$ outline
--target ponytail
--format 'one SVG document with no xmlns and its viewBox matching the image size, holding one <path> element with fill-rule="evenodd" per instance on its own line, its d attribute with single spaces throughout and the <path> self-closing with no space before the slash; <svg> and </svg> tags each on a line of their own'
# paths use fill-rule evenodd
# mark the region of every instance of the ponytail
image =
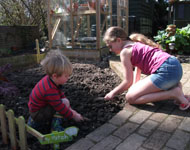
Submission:
<svg viewBox="0 0 190 150">
<path fill-rule="evenodd" d="M 133 41 L 137 42 L 141 42 L 142 43 L 153 47 L 156 48 L 162 49 L 161 45 L 158 44 L 154 42 L 153 41 L 142 34 L 136 33 L 134 33 L 130 35 L 129 38 Z"/>
</svg>

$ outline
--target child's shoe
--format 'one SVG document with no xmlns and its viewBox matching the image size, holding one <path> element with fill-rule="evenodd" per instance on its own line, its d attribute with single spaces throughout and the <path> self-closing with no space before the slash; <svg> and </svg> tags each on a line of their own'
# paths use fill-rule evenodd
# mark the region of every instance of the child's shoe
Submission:
<svg viewBox="0 0 190 150">
<path fill-rule="evenodd" d="M 179 107 L 180 110 L 186 110 L 190 107 L 190 103 L 186 104 L 188 105 L 182 104 L 180 104 Z"/>
<path fill-rule="evenodd" d="M 51 127 L 52 131 L 56 131 L 61 132 L 59 131 L 64 131 L 64 129 L 62 125 L 63 121 L 63 118 L 53 117 Z"/>
<path fill-rule="evenodd" d="M 37 130 L 40 128 L 40 125 L 34 121 L 31 117 L 31 115 L 28 120 L 27 125 Z"/>
<path fill-rule="evenodd" d="M 175 105 L 179 106 L 181 103 L 178 100 L 175 100 L 173 101 Z M 185 97 L 190 102 L 190 95 L 185 95 Z M 184 105 L 182 104 L 182 105 Z M 183 107 L 183 106 L 182 107 Z"/>
<path fill-rule="evenodd" d="M 189 95 L 185 95 L 185 97 L 189 102 L 189 104 L 186 105 L 181 103 L 176 100 L 174 100 L 174 104 L 178 105 L 180 110 L 186 110 L 190 107 L 190 96 Z"/>
</svg>

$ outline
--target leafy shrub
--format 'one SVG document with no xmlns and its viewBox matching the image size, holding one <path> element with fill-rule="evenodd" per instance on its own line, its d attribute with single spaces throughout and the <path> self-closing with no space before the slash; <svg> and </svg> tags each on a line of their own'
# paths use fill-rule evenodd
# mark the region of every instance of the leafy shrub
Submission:
<svg viewBox="0 0 190 150">
<path fill-rule="evenodd" d="M 172 36 L 168 36 L 169 33 L 165 30 L 162 30 L 158 31 L 158 35 L 156 36 L 154 36 L 154 40 L 160 44 L 165 50 L 168 50 L 168 47 L 169 43 L 175 43 L 175 50 L 176 50 L 178 54 L 190 54 L 190 25 L 189 23 L 186 27 L 180 28 L 176 28 L 176 31 L 174 35 Z"/>
</svg>

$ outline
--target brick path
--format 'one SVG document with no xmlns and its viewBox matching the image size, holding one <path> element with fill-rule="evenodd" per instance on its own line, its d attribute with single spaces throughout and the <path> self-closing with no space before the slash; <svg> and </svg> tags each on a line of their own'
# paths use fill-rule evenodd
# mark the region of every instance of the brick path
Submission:
<svg viewBox="0 0 190 150">
<path fill-rule="evenodd" d="M 181 111 L 178 107 L 173 104 L 173 102 L 168 100 L 168 101 L 159 102 L 154 104 L 151 104 L 134 106 L 127 104 L 125 108 L 122 110 L 109 121 L 85 137 L 86 138 L 81 139 L 66 149 L 67 150 L 190 150 L 190 111 Z M 190 94 L 190 64 L 182 64 L 184 71 L 183 77 L 181 81 L 183 85 L 183 89 L 185 94 Z M 120 63 L 115 61 L 110 63 L 111 67 L 119 74 L 117 75 L 123 76 L 117 72 L 122 70 L 116 68 L 121 68 Z"/>
</svg>

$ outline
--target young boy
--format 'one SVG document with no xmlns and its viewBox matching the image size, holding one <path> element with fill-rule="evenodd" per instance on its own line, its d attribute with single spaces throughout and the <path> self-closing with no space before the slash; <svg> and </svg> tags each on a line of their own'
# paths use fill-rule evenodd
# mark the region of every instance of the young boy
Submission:
<svg viewBox="0 0 190 150">
<path fill-rule="evenodd" d="M 73 119 L 78 122 L 82 121 L 84 120 L 82 116 L 71 108 L 70 105 L 69 101 L 65 96 L 63 91 L 62 90 L 61 86 L 67 81 L 69 77 L 72 73 L 72 65 L 69 60 L 65 57 L 61 51 L 57 50 L 51 50 L 46 56 L 44 60 L 42 60 L 41 64 L 44 69 L 46 73 L 46 76 L 41 79 L 35 86 L 32 91 L 29 97 L 29 100 L 28 104 L 30 116 L 28 121 L 28 125 L 36 129 L 39 128 L 42 124 L 51 122 L 51 129 L 55 131 L 63 131 L 64 129 L 62 126 L 62 122 L 63 118 Z"/>
</svg>

